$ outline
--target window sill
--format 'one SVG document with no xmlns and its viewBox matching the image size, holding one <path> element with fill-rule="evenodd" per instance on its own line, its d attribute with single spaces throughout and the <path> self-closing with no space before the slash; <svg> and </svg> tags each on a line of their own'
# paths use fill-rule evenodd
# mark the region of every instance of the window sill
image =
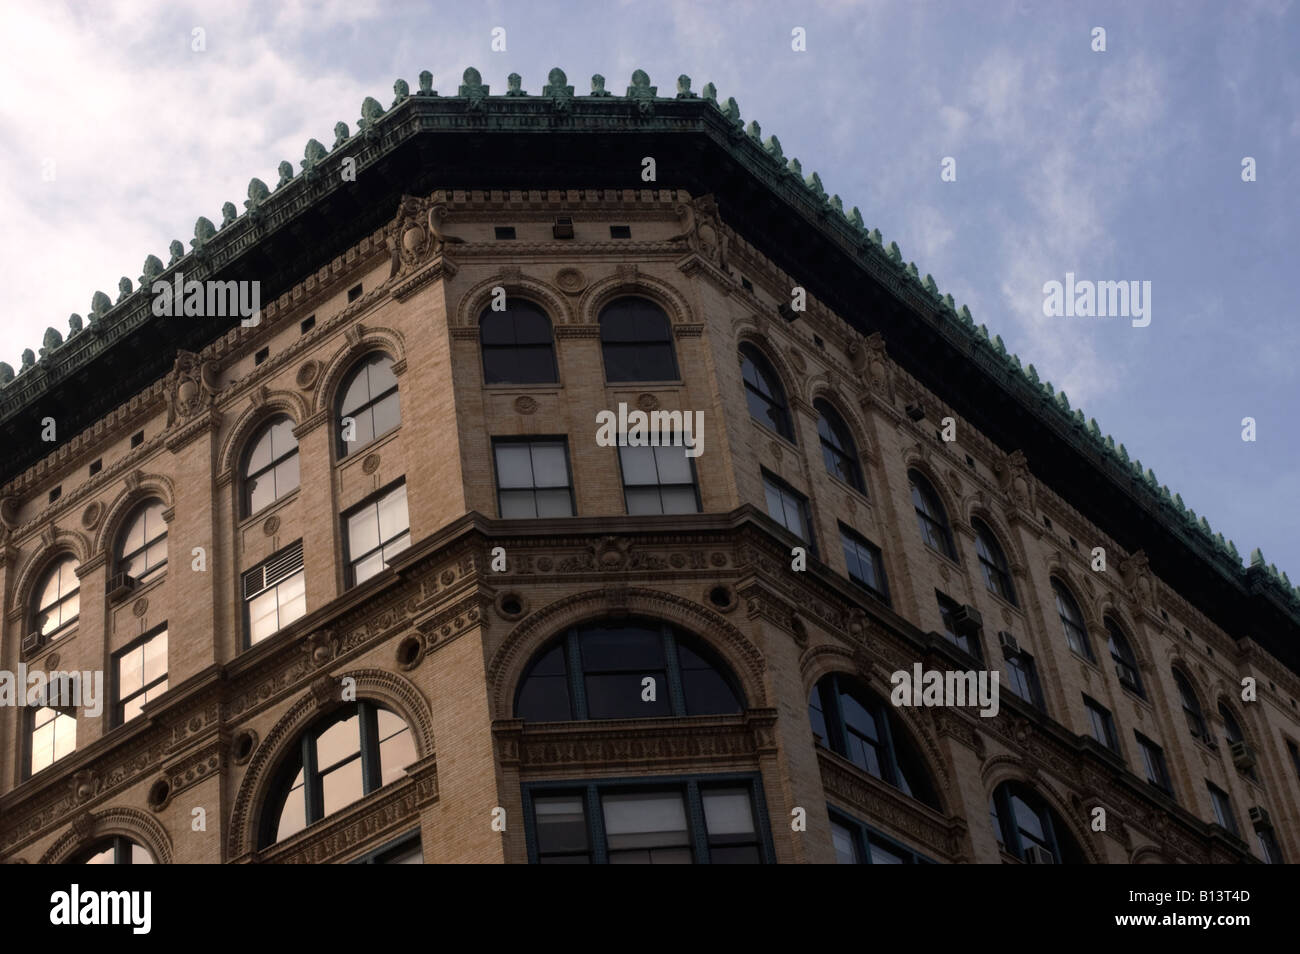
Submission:
<svg viewBox="0 0 1300 954">
<path fill-rule="evenodd" d="M 610 381 L 606 378 L 605 387 L 609 390 L 630 389 L 679 389 L 685 386 L 683 379 L 665 380 L 651 380 L 641 381 L 637 380 L 621 381 Z"/>
<path fill-rule="evenodd" d="M 541 382 L 533 384 L 500 383 L 496 384 L 482 384 L 483 391 L 502 394 L 515 393 L 525 394 L 548 393 L 558 395 L 563 389 L 563 384 L 559 382 Z"/>
</svg>

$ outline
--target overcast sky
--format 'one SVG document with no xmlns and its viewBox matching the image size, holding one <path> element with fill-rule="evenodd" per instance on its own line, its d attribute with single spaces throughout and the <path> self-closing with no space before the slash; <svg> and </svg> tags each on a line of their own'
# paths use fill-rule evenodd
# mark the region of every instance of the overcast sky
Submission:
<svg viewBox="0 0 1300 954">
<path fill-rule="evenodd" d="M 4 4 L 0 49 L 1 207 L 0 358 L 17 368 L 23 348 L 38 349 L 47 325 L 66 334 L 69 313 L 87 314 L 95 289 L 116 298 L 119 277 L 138 278 L 148 253 L 167 261 L 172 238 L 188 244 L 198 215 L 219 222 L 223 201 L 242 207 L 251 176 L 275 185 L 280 160 L 298 163 L 311 136 L 330 146 L 339 119 L 355 130 L 364 96 L 391 103 L 393 81 L 430 69 L 438 92 L 453 95 L 465 66 L 476 66 L 496 94 L 515 71 L 534 95 L 558 65 L 581 96 L 597 71 L 621 94 L 638 67 L 667 95 L 682 72 L 699 88 L 709 81 L 761 127 L 883 235 L 1041 374 L 1247 554 L 1254 546 L 1300 583 L 1300 376 L 1300 326 L 1294 282 L 1300 266 L 1300 8 L 1287 0 L 1236 0 L 1230 3 L 851 2 L 740 4 L 715 2 L 484 3 L 222 2 L 210 6 L 182 3 Z M 1139 329 L 1126 319 L 1044 317 L 1043 284 L 1077 279 L 1151 281 L 1151 324 Z M 942 158 L 956 159 L 956 182 L 940 181 Z M 1243 443 L 1241 420 L 1256 419 L 1258 441 Z M 1255 158 L 1257 182 L 1242 182 L 1242 159 Z M 1106 29 L 1106 52 L 1093 52 L 1093 27 Z M 490 49 L 495 27 L 506 29 L 506 52 Z M 791 49 L 793 28 L 806 30 L 806 52 Z M 193 29 L 203 28 L 206 50 L 192 51 Z"/>
</svg>

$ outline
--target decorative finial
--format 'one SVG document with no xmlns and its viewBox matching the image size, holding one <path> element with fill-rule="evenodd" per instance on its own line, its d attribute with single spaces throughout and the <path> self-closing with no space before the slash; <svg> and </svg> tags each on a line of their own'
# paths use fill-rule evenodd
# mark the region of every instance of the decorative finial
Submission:
<svg viewBox="0 0 1300 954">
<path fill-rule="evenodd" d="M 157 256 L 149 255 L 144 262 L 142 269 L 143 273 L 139 280 L 142 289 L 149 288 L 153 282 L 163 271 L 164 267 L 161 261 Z"/>
<path fill-rule="evenodd" d="M 741 116 L 738 104 L 733 96 L 728 98 L 723 108 L 723 112 L 730 122 L 739 125 L 741 122 Z"/>
<path fill-rule="evenodd" d="M 408 98 L 410 94 L 409 85 L 405 80 L 398 78 L 394 84 L 394 89 L 395 97 L 391 107 L 395 107 Z"/>
<path fill-rule="evenodd" d="M 359 129 L 369 140 L 379 133 L 375 127 L 380 118 L 384 115 L 384 110 L 380 103 L 372 97 L 365 97 L 361 109 L 362 116 L 358 123 Z"/>
<path fill-rule="evenodd" d="M 682 99 L 689 99 L 698 98 L 697 94 L 691 91 L 691 78 L 685 74 L 681 74 L 677 79 L 677 98 Z"/>
<path fill-rule="evenodd" d="M 612 95 L 605 87 L 605 77 L 600 74 L 593 74 L 591 81 L 591 91 L 590 95 L 596 97 L 602 97 Z"/>
<path fill-rule="evenodd" d="M 0 361 L 0 387 L 5 386 L 14 379 L 15 375 L 14 369 L 6 362 Z"/>
<path fill-rule="evenodd" d="M 548 72 L 548 81 L 542 92 L 543 96 L 551 101 L 554 108 L 563 111 L 569 111 L 574 94 L 573 86 L 567 84 L 567 76 L 562 69 L 555 67 Z"/>
<path fill-rule="evenodd" d="M 783 164 L 785 160 L 781 144 L 777 136 L 773 135 L 768 137 L 764 147 L 767 153 L 774 159 Z"/>
<path fill-rule="evenodd" d="M 761 128 L 759 124 L 756 120 L 751 120 L 746 129 L 747 135 L 754 140 L 761 143 L 762 138 L 761 133 Z"/>
<path fill-rule="evenodd" d="M 294 173 L 292 164 L 288 161 L 280 161 L 278 168 L 279 177 L 276 188 L 278 190 L 293 179 Z"/>
<path fill-rule="evenodd" d="M 247 191 L 247 199 L 244 204 L 246 209 L 251 212 L 256 211 L 269 196 L 271 192 L 263 181 L 256 177 L 249 180 Z"/>
<path fill-rule="evenodd" d="M 416 96 L 437 96 L 436 92 L 432 89 L 433 77 L 431 71 L 425 70 L 418 75 L 419 89 Z"/>
<path fill-rule="evenodd" d="M 234 223 L 238 215 L 236 207 L 233 203 L 228 201 L 222 205 L 222 222 L 220 227 L 224 229 L 228 226 Z"/>
<path fill-rule="evenodd" d="M 205 217 L 199 217 L 196 221 L 194 232 L 194 237 L 191 241 L 191 246 L 196 250 L 202 249 L 207 242 L 216 234 L 216 229 L 211 221 Z"/>
<path fill-rule="evenodd" d="M 42 361 L 47 357 L 63 343 L 62 335 L 52 327 L 48 327 L 44 334 L 40 354 Z"/>
<path fill-rule="evenodd" d="M 74 313 L 69 316 L 69 338 L 79 334 L 83 329 L 83 320 L 79 314 Z"/>
<path fill-rule="evenodd" d="M 714 83 L 708 81 L 702 89 L 702 98 L 717 105 L 717 100 L 716 87 Z"/>
<path fill-rule="evenodd" d="M 510 73 L 507 78 L 507 82 L 508 86 L 506 96 L 523 96 L 527 93 L 521 89 L 522 77 L 517 73 Z"/>
<path fill-rule="evenodd" d="M 349 127 L 347 123 L 343 121 L 338 121 L 334 127 L 334 131 L 336 138 L 331 150 L 336 150 L 345 144 L 350 137 Z"/>
<path fill-rule="evenodd" d="M 181 241 L 177 240 L 173 240 L 169 246 L 170 259 L 168 263 L 168 267 L 175 266 L 185 255 L 184 247 Z"/>
<path fill-rule="evenodd" d="M 124 276 L 119 279 L 119 295 L 116 303 L 120 303 L 132 295 L 132 281 L 128 278 Z"/>
<path fill-rule="evenodd" d="M 21 363 L 20 372 L 26 372 L 35 366 L 35 353 L 29 348 L 23 351 L 21 357 Z"/>
</svg>

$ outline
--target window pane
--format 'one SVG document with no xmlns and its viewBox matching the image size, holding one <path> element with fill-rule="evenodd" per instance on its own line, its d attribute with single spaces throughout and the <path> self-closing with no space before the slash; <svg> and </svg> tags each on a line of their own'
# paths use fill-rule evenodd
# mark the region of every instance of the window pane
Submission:
<svg viewBox="0 0 1300 954">
<path fill-rule="evenodd" d="M 583 799 L 581 795 L 560 795 L 534 798 L 534 811 L 539 852 L 544 854 L 578 852 L 588 852 L 588 839 Z"/>
<path fill-rule="evenodd" d="M 571 717 L 567 675 L 544 675 L 534 674 L 525 681 L 519 694 L 516 713 L 517 717 L 529 721 L 545 722 L 556 721 L 569 721 Z"/>
<path fill-rule="evenodd" d="M 566 517 L 574 515 L 570 493 L 567 489 L 541 490 L 536 491 L 536 508 L 538 517 Z"/>
<path fill-rule="evenodd" d="M 281 629 L 305 614 L 305 579 L 300 571 L 299 573 L 279 585 L 280 601 L 279 621 Z"/>
<path fill-rule="evenodd" d="M 130 847 L 130 863 L 135 865 L 142 864 L 153 864 L 154 860 L 147 850 L 143 846 L 132 843 Z"/>
<path fill-rule="evenodd" d="M 895 852 L 891 851 L 875 842 L 870 842 L 869 847 L 872 864 L 902 864 L 907 863 L 907 859 Z"/>
<path fill-rule="evenodd" d="M 381 539 L 387 541 L 408 530 L 407 501 L 406 486 L 403 484 L 380 500 L 378 506 L 379 533 Z"/>
<path fill-rule="evenodd" d="M 710 839 L 721 836 L 736 835 L 753 836 L 754 826 L 750 795 L 747 787 L 706 791 L 702 795 L 706 825 Z"/>
<path fill-rule="evenodd" d="M 515 490 L 517 491 L 503 491 L 500 495 L 501 518 L 534 518 L 538 516 L 535 497 L 532 491 Z"/>
<path fill-rule="evenodd" d="M 641 446 L 624 446 L 619 448 L 625 485 L 654 485 L 658 483 L 655 461 L 654 448 Z"/>
<path fill-rule="evenodd" d="M 831 824 L 832 830 L 832 838 L 838 864 L 857 864 L 861 863 L 859 858 L 854 835 L 852 831 L 843 825 L 832 820 Z"/>
<path fill-rule="evenodd" d="M 316 743 L 317 763 L 318 771 L 325 771 L 335 764 L 360 752 L 360 739 L 359 716 L 354 715 L 333 725 L 321 734 Z"/>
<path fill-rule="evenodd" d="M 363 797 L 362 772 L 362 760 L 358 757 L 322 775 L 323 811 L 328 815 L 345 807 Z"/>
<path fill-rule="evenodd" d="M 163 631 L 144 645 L 143 650 L 144 661 L 143 672 L 143 681 L 147 685 L 167 673 L 167 632 Z"/>
<path fill-rule="evenodd" d="M 353 570 L 353 579 L 354 585 L 359 585 L 384 570 L 384 561 L 382 552 L 377 551 L 355 563 Z"/>
<path fill-rule="evenodd" d="M 533 487 L 530 449 L 529 445 L 520 443 L 503 443 L 496 446 L 496 454 L 498 487 L 503 488 L 529 488 Z"/>
<path fill-rule="evenodd" d="M 274 476 L 269 472 L 261 477 L 250 479 L 247 483 L 247 490 L 249 498 L 249 514 L 256 513 L 273 502 L 275 498 L 274 493 Z"/>
<path fill-rule="evenodd" d="M 375 404 L 372 409 L 373 419 L 373 431 L 376 436 L 382 436 L 398 426 L 400 422 L 400 404 L 398 392 L 394 392 Z"/>
<path fill-rule="evenodd" d="M 690 459 L 685 456 L 686 447 L 682 446 L 662 446 L 653 449 L 655 458 L 657 464 L 660 483 L 669 484 L 688 484 L 693 483 Z"/>
<path fill-rule="evenodd" d="M 348 518 L 348 548 L 354 559 L 377 548 L 379 544 L 379 527 L 375 505 L 368 505 Z"/>
<path fill-rule="evenodd" d="M 688 833 L 684 803 L 681 795 L 676 792 L 644 792 L 621 794 L 610 793 L 602 795 L 602 805 L 609 848 L 611 852 L 622 849 L 684 846 L 688 844 Z"/>
<path fill-rule="evenodd" d="M 289 794 L 280 818 L 276 838 L 277 842 L 287 838 L 306 827 L 305 804 L 305 793 L 303 785 L 303 773 L 300 771 L 294 787 Z"/>
<path fill-rule="evenodd" d="M 639 673 L 615 673 L 587 675 L 585 681 L 589 717 L 595 719 L 626 718 L 641 718 L 672 715 L 667 683 L 664 670 Z M 646 676 L 655 679 L 655 701 L 643 701 L 643 680 Z"/>
<path fill-rule="evenodd" d="M 664 513 L 664 502 L 658 487 L 643 488 L 629 488 L 626 492 L 627 507 L 629 515 L 660 514 Z"/>
<path fill-rule="evenodd" d="M 408 727 L 403 727 L 398 733 L 380 742 L 381 785 L 386 785 L 405 776 L 405 769 L 417 759 L 412 733 Z"/>
<path fill-rule="evenodd" d="M 106 864 L 110 865 L 115 863 L 115 846 L 111 844 L 109 846 L 87 858 L 84 863 L 90 865 L 95 865 Z"/>
<path fill-rule="evenodd" d="M 532 464 L 534 480 L 537 487 L 568 487 L 568 477 L 564 446 L 558 443 L 532 444 Z"/>
<path fill-rule="evenodd" d="M 682 675 L 683 688 L 686 699 L 687 715 L 707 715 L 733 713 L 740 711 L 740 706 L 734 694 L 721 674 L 710 668 L 695 670 L 683 670 Z"/>
<path fill-rule="evenodd" d="M 685 487 L 670 487 L 662 489 L 661 493 L 663 513 L 668 514 L 695 513 L 699 511 L 699 507 L 694 487 L 689 486 Z"/>
<path fill-rule="evenodd" d="M 269 429 L 264 431 L 253 446 L 248 458 L 246 473 L 254 473 L 264 469 L 272 462 L 271 441 L 271 434 Z"/>
<path fill-rule="evenodd" d="M 662 633 L 656 629 L 630 625 L 622 627 L 593 628 L 583 632 L 580 640 L 582 661 L 586 671 L 615 670 L 662 669 L 665 664 Z"/>
<path fill-rule="evenodd" d="M 283 497 L 294 490 L 299 486 L 299 458 L 297 453 L 277 464 L 275 470 L 275 491 L 276 499 Z"/>
<path fill-rule="evenodd" d="M 138 691 L 142 685 L 143 648 L 136 648 L 119 657 L 118 682 L 121 697 L 128 696 Z"/>
</svg>

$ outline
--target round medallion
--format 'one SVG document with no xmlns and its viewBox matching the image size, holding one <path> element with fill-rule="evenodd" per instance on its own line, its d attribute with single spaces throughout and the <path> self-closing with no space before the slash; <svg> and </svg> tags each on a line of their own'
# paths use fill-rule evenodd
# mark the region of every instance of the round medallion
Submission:
<svg viewBox="0 0 1300 954">
<path fill-rule="evenodd" d="M 133 615 L 138 618 L 142 617 L 148 612 L 148 601 L 146 597 L 141 597 L 134 602 L 132 609 Z"/>
<path fill-rule="evenodd" d="M 374 473 L 379 469 L 380 463 L 380 455 L 373 453 L 368 455 L 363 461 L 362 466 L 363 473 L 369 475 Z"/>
<path fill-rule="evenodd" d="M 530 415 L 536 412 L 539 406 L 537 401 L 531 397 L 523 395 L 516 398 L 514 402 L 514 407 L 517 412 L 523 415 Z"/>
<path fill-rule="evenodd" d="M 713 552 L 710 557 L 710 563 L 715 567 L 724 567 L 727 563 L 727 558 L 725 554 L 720 552 Z"/>
<path fill-rule="evenodd" d="M 560 288 L 569 293 L 578 293 L 586 287 L 586 279 L 582 272 L 575 268 L 568 267 L 560 269 L 556 274 L 555 281 Z"/>
<path fill-rule="evenodd" d="M 543 572 L 549 572 L 553 566 L 553 560 L 549 557 L 542 557 L 537 560 L 537 568 Z"/>
<path fill-rule="evenodd" d="M 650 393 L 642 393 L 637 400 L 637 407 L 643 411 L 648 413 L 659 409 L 661 405 L 657 397 Z"/>
<path fill-rule="evenodd" d="M 320 367 L 319 362 L 312 360 L 308 360 L 299 369 L 296 376 L 296 380 L 297 386 L 301 389 L 306 389 L 311 387 L 315 382 L 319 373 Z"/>
<path fill-rule="evenodd" d="M 280 526 L 280 518 L 276 515 L 272 515 L 265 520 L 262 528 L 265 535 L 270 536 L 274 535 L 278 530 Z"/>
<path fill-rule="evenodd" d="M 92 530 L 97 527 L 102 516 L 104 508 L 100 502 L 96 501 L 89 504 L 85 509 L 81 517 L 82 527 L 88 530 Z"/>
</svg>

